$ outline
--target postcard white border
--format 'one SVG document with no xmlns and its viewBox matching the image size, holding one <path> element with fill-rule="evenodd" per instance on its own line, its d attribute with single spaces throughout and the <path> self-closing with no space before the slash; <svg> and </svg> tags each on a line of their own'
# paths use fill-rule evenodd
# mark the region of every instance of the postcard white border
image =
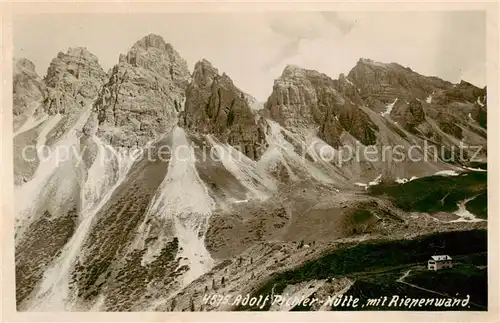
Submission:
<svg viewBox="0 0 500 323">
<path fill-rule="evenodd" d="M 498 252 L 500 248 L 498 235 L 500 222 L 497 214 L 500 209 L 500 197 L 498 186 L 500 177 L 498 168 L 499 146 L 495 141 L 500 137 L 499 129 L 500 117 L 498 94 L 498 75 L 499 71 L 498 58 L 498 23 L 499 7 L 496 1 L 484 2 L 421 1 L 415 2 L 387 1 L 383 2 L 373 1 L 328 2 L 282 1 L 265 2 L 259 1 L 181 1 L 145 2 L 137 1 L 89 2 L 66 1 L 50 2 L 35 1 L 31 2 L 5 2 L 0 4 L 0 19 L 2 23 L 1 41 L 2 46 L 1 67 L 2 82 L 1 93 L 2 102 L 0 113 L 2 124 L 2 157 L 0 171 L 2 189 L 0 198 L 2 205 L 0 223 L 2 243 L 2 321 L 9 322 L 197 322 L 262 322 L 286 321 L 291 322 L 323 322 L 327 321 L 358 322 L 472 322 L 499 321 L 499 279 Z M 488 198 L 489 202 L 488 229 L 488 238 L 489 308 L 488 312 L 397 312 L 393 311 L 373 312 L 297 312 L 291 313 L 269 312 L 211 312 L 91 313 L 49 313 L 15 312 L 15 286 L 13 240 L 13 205 L 12 108 L 12 15 L 50 13 L 56 14 L 73 13 L 118 13 L 205 12 L 259 12 L 275 11 L 420 11 L 483 10 L 487 12 L 488 120 Z"/>
</svg>

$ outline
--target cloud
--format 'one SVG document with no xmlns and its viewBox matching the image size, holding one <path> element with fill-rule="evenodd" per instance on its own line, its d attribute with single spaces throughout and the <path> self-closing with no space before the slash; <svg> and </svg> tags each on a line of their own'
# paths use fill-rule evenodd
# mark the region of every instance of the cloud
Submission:
<svg viewBox="0 0 500 323">
<path fill-rule="evenodd" d="M 315 12 L 311 13 L 301 13 L 283 16 L 276 16 L 272 17 L 268 24 L 269 28 L 279 39 L 278 43 L 282 43 L 277 50 L 277 53 L 261 67 L 265 70 L 275 67 L 284 61 L 300 54 L 300 46 L 303 41 L 327 40 L 336 37 L 348 35 L 355 26 L 357 21 L 344 18 L 341 14 L 334 12 Z"/>
<path fill-rule="evenodd" d="M 344 18 L 339 14 L 336 12 L 321 12 L 321 14 L 325 20 L 337 27 L 343 33 L 341 34 L 347 35 L 355 26 L 357 22 L 356 20 L 349 20 Z"/>
<path fill-rule="evenodd" d="M 262 69 L 266 70 L 270 69 L 274 67 L 288 58 L 292 57 L 298 54 L 299 52 L 300 45 L 301 39 L 299 38 L 290 41 L 283 45 L 279 50 L 277 54 L 273 57 L 272 57 L 270 61 L 264 63 L 262 67 Z"/>
</svg>

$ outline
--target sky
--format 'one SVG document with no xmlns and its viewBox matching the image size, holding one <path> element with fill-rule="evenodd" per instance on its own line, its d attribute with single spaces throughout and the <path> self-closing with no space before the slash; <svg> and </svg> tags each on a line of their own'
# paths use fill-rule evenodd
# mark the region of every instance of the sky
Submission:
<svg viewBox="0 0 500 323">
<path fill-rule="evenodd" d="M 341 72 L 347 75 L 361 57 L 383 62 L 396 62 L 424 75 L 437 76 L 454 83 L 463 79 L 481 87 L 486 86 L 486 15 L 481 11 L 407 12 L 298 12 L 208 13 L 112 14 L 44 14 L 14 16 L 13 29 L 14 57 L 24 57 L 35 63 L 39 75 L 43 77 L 51 60 L 60 52 L 70 47 L 84 46 L 99 58 L 99 62 L 106 71 L 116 64 L 120 53 L 125 53 L 137 40 L 150 33 L 158 34 L 173 46 L 187 62 L 191 71 L 197 61 L 207 59 L 222 72 L 228 74 L 240 89 L 263 101 L 270 95 L 274 80 L 279 77 L 287 63 L 322 72 L 336 79 Z"/>
</svg>

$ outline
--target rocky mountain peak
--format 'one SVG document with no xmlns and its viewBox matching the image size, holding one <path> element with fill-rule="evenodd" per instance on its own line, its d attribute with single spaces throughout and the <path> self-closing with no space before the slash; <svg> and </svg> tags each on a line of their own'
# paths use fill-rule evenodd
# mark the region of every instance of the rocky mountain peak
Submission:
<svg viewBox="0 0 500 323">
<path fill-rule="evenodd" d="M 480 88 L 476 86 L 471 83 L 464 80 L 462 80 L 455 86 L 461 89 L 467 90 L 468 89 L 472 90 L 476 92 L 481 92 L 486 90 Z"/>
<path fill-rule="evenodd" d="M 192 77 L 192 83 L 197 84 L 201 86 L 207 86 L 211 85 L 214 80 L 219 77 L 219 73 L 218 69 L 213 66 L 208 60 L 202 59 L 195 64 Z"/>
<path fill-rule="evenodd" d="M 353 85 L 353 83 L 346 77 L 344 73 L 340 73 L 338 80 L 340 84 L 344 85 L 349 84 L 349 85 Z"/>
<path fill-rule="evenodd" d="M 305 69 L 292 65 L 288 65 L 283 72 L 281 77 L 275 81 L 272 93 L 265 104 L 265 108 L 270 117 L 291 130 L 298 129 L 318 129 L 318 136 L 330 145 L 337 147 L 341 144 L 341 135 L 344 130 L 352 133 L 354 137 L 367 144 L 373 142 L 375 137 L 374 132 L 376 128 L 365 113 L 357 107 L 356 103 L 360 100 L 357 96 L 356 89 L 345 76 L 341 75 L 340 80 L 335 80 L 324 74 L 314 70 Z"/>
<path fill-rule="evenodd" d="M 186 101 L 183 116 L 180 121 L 181 125 L 198 133 L 211 134 L 220 140 L 236 147 L 249 157 L 255 159 L 262 154 L 261 148 L 265 140 L 264 131 L 261 125 L 255 123 L 255 116 L 250 105 L 256 102 L 251 102 L 250 96 L 236 87 L 230 77 L 226 73 L 221 74 L 208 60 L 201 60 L 195 64 L 193 78 L 186 91 Z"/>
<path fill-rule="evenodd" d="M 218 69 L 214 67 L 212 63 L 206 59 L 204 58 L 196 62 L 193 73 L 197 72 L 195 71 L 199 71 L 202 69 L 208 69 L 217 71 L 218 74 Z"/>
<path fill-rule="evenodd" d="M 172 45 L 166 42 L 165 41 L 161 36 L 154 34 L 150 34 L 145 36 L 136 42 L 132 47 L 134 49 L 143 48 L 141 49 L 147 50 L 150 48 L 154 48 L 159 49 L 166 52 L 172 51 L 173 49 Z"/>
<path fill-rule="evenodd" d="M 119 63 L 126 63 L 131 65 L 134 67 L 139 67 L 150 70 L 154 73 L 162 75 L 168 76 L 172 79 L 177 78 L 187 80 L 189 77 L 189 73 L 186 61 L 181 56 L 173 47 L 172 45 L 166 42 L 161 36 L 153 34 L 149 34 L 136 42 L 125 55 L 121 54 L 119 58 Z"/>
<path fill-rule="evenodd" d="M 323 73 L 321 73 L 315 70 L 303 68 L 296 65 L 288 64 L 284 69 L 281 76 L 277 81 L 282 81 L 287 82 L 296 80 L 296 82 L 316 82 L 318 81 L 323 82 L 331 82 L 332 80 L 330 77 Z"/>
<path fill-rule="evenodd" d="M 99 90 L 107 80 L 107 76 L 100 65 L 96 56 L 88 51 L 85 47 L 70 48 L 65 52 L 59 52 L 57 56 L 52 60 L 48 68 L 44 81 L 48 88 L 45 106 L 46 111 L 50 113 L 63 113 L 74 108 L 82 107 L 86 101 L 94 99 L 97 95 Z"/>
<path fill-rule="evenodd" d="M 287 64 L 289 65 L 286 65 L 282 73 L 281 78 L 286 78 L 301 77 L 305 76 L 307 70 L 296 65 L 291 64 Z"/>
<path fill-rule="evenodd" d="M 412 71 L 411 69 L 407 67 L 403 67 L 403 66 L 397 63 L 393 62 L 388 63 L 382 62 L 367 58 L 360 58 L 354 68 L 354 69 L 359 68 L 381 69 L 392 69 L 405 70 L 409 72 L 413 72 Z"/>
<path fill-rule="evenodd" d="M 414 72 L 409 67 L 405 67 L 395 62 L 382 62 L 367 58 L 360 58 L 357 63 L 354 67 L 353 69 L 363 69 L 386 70 L 396 70 L 405 73 L 410 73 Z"/>
<path fill-rule="evenodd" d="M 198 84 L 201 86 L 209 86 L 213 81 L 224 83 L 230 87 L 234 87 L 237 91 L 242 92 L 234 84 L 231 78 L 224 72 L 220 73 L 218 69 L 212 65 L 213 64 L 204 58 L 196 63 L 194 69 L 192 79 L 192 84 Z"/>
<path fill-rule="evenodd" d="M 40 76 L 36 73 L 35 64 L 29 60 L 24 58 L 14 58 L 13 75 L 13 111 L 14 117 L 30 113 L 31 109 L 28 108 L 30 104 L 41 100 L 45 94 L 45 87 Z M 14 123 L 15 127 L 17 125 L 15 121 Z"/>
<path fill-rule="evenodd" d="M 14 58 L 14 74 L 22 72 L 29 73 L 37 76 L 35 64 L 31 61 L 25 58 Z"/>
<path fill-rule="evenodd" d="M 267 109 L 271 109 L 271 115 L 273 119 L 278 120 L 281 124 L 287 121 L 300 121 L 309 122 L 313 116 L 310 114 L 310 108 L 301 108 L 302 105 L 309 107 L 316 105 L 318 100 L 318 87 L 339 99 L 338 94 L 335 89 L 334 80 L 326 75 L 313 70 L 304 69 L 295 65 L 287 65 L 283 71 L 282 75 L 274 83 L 273 92 L 266 103 Z M 276 110 L 276 106 L 281 106 L 280 111 Z"/>
<path fill-rule="evenodd" d="M 78 47 L 74 48 L 70 48 L 65 52 L 59 52 L 57 56 L 50 63 L 45 80 L 46 84 L 50 87 L 57 87 L 61 81 L 72 81 L 64 78 L 71 76 L 76 79 L 92 77 L 96 77 L 101 80 L 105 79 L 105 74 L 102 68 L 99 64 L 97 56 L 91 53 L 84 47 Z"/>
<path fill-rule="evenodd" d="M 104 86 L 94 104 L 94 109 L 97 113 L 97 117 L 92 120 L 92 124 L 88 124 L 89 129 L 99 128 L 98 133 L 113 145 L 126 147 L 141 146 L 170 129 L 177 121 L 177 113 L 182 110 L 185 97 L 185 90 L 191 77 L 186 62 L 172 46 L 164 41 L 161 36 L 150 34 L 137 41 L 130 49 L 127 54 L 120 55 L 118 64 L 114 66 L 109 75 L 109 81 Z"/>
<path fill-rule="evenodd" d="M 70 56 L 79 57 L 79 58 L 98 63 L 98 57 L 92 53 L 85 47 L 71 47 L 69 48 L 68 48 L 65 54 L 65 55 Z"/>
<path fill-rule="evenodd" d="M 361 58 L 353 69 L 349 72 L 348 77 L 356 86 L 361 91 L 363 99 L 367 99 L 380 101 L 384 105 L 393 101 L 397 96 L 401 99 L 409 100 L 413 98 L 418 98 L 423 100 L 433 92 L 451 87 L 451 83 L 432 77 L 427 77 L 419 74 L 408 68 L 396 63 L 382 63 L 369 59 Z"/>
</svg>

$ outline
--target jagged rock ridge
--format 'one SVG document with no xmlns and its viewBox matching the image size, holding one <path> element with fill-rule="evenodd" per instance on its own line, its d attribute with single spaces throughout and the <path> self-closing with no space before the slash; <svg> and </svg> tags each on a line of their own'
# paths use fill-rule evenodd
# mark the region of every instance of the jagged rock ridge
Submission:
<svg viewBox="0 0 500 323">
<path fill-rule="evenodd" d="M 44 80 L 48 92 L 44 103 L 45 109 L 49 114 L 64 113 L 71 111 L 73 109 L 81 109 L 88 100 L 93 100 L 104 83 L 107 79 L 107 75 L 99 64 L 97 57 L 85 48 L 78 47 L 69 49 L 66 53 L 60 52 L 51 62 Z"/>
<path fill-rule="evenodd" d="M 378 128 L 370 119 L 367 114 L 358 108 L 355 102 L 360 100 L 357 94 L 349 83 L 345 82 L 345 78 L 340 81 L 334 80 L 326 75 L 313 70 L 303 69 L 289 64 L 284 70 L 280 78 L 275 81 L 272 93 L 265 105 L 265 109 L 269 111 L 270 117 L 286 127 L 292 129 L 299 129 L 305 127 L 318 127 L 318 133 L 320 137 L 333 147 L 341 146 L 341 136 L 343 131 L 349 132 L 356 138 L 366 145 L 373 144 L 376 139 L 375 132 Z"/>
<path fill-rule="evenodd" d="M 45 85 L 39 75 L 36 73 L 35 66 L 31 61 L 24 59 L 18 59 L 14 61 L 13 80 L 13 112 L 14 118 L 30 112 L 29 106 L 36 102 L 40 101 L 45 96 Z"/>
<path fill-rule="evenodd" d="M 261 156 L 265 149 L 265 123 L 260 122 L 251 108 L 248 95 L 235 86 L 229 76 L 224 73 L 220 75 L 217 69 L 207 60 L 202 60 L 195 65 L 192 81 L 186 89 L 186 101 L 181 123 L 187 129 L 206 134 L 211 134 L 221 141 L 229 143 L 237 148 L 250 158 L 257 159 Z"/>
<path fill-rule="evenodd" d="M 149 35 L 134 44 L 107 76 L 94 56 L 83 49 L 71 49 L 53 60 L 45 80 L 40 80 L 28 62 L 22 62 L 17 75 L 15 108 L 22 112 L 31 101 L 40 101 L 45 118 L 36 126 L 14 136 L 20 146 L 47 141 L 53 147 L 60 143 L 83 153 L 83 164 L 73 155 L 64 163 L 54 168 L 40 160 L 16 182 L 16 201 L 34 200 L 22 213 L 16 229 L 16 290 L 19 310 L 168 310 L 201 309 L 199 300 L 206 291 L 245 293 L 285 266 L 293 266 L 318 257 L 332 240 L 395 236 L 405 240 L 408 229 L 423 232 L 433 231 L 435 222 L 419 221 L 397 208 L 388 199 L 368 197 L 355 181 L 392 181 L 398 176 L 426 176 L 451 166 L 445 163 L 394 164 L 364 160 L 339 167 L 316 160 L 300 158 L 295 150 L 302 139 L 305 144 L 311 133 L 333 147 L 350 144 L 385 146 L 401 144 L 405 149 L 428 138 L 442 145 L 456 144 L 458 139 L 486 144 L 486 89 L 479 89 L 465 82 L 455 86 L 435 78 L 427 78 L 399 65 L 363 61 L 348 76 L 340 75 L 338 81 L 315 71 L 288 65 L 273 87 L 273 92 L 262 110 L 254 109 L 255 100 L 235 86 L 228 75 L 222 74 L 206 60 L 198 61 L 191 77 L 186 63 L 174 49 L 159 36 Z M 141 146 L 152 141 L 153 151 L 168 145 L 172 149 L 184 145 L 194 149 L 177 159 L 169 155 L 163 160 L 131 160 L 118 158 L 114 148 Z M 231 152 L 231 159 L 204 159 L 200 146 L 217 146 L 219 152 Z M 184 286 L 182 277 L 199 263 L 208 269 Z M 446 225 L 446 230 L 483 225 L 457 222 Z M 318 241 L 318 248 L 297 248 L 300 240 Z M 276 163 L 286 179 L 267 170 Z M 239 148 L 248 158 L 243 158 L 221 142 Z M 192 257 L 193 241 L 196 252 L 206 248 L 202 258 Z"/>
<path fill-rule="evenodd" d="M 109 80 L 100 92 L 94 104 L 95 114 L 87 126 L 88 130 L 98 128 L 98 134 L 114 145 L 127 147 L 142 146 L 160 135 L 169 131 L 175 123 L 178 111 L 182 108 L 185 97 L 184 92 L 190 78 L 186 63 L 176 51 L 159 36 L 151 34 L 145 37 L 134 44 L 127 54 L 120 56 L 118 64 L 113 67 Z"/>
</svg>

